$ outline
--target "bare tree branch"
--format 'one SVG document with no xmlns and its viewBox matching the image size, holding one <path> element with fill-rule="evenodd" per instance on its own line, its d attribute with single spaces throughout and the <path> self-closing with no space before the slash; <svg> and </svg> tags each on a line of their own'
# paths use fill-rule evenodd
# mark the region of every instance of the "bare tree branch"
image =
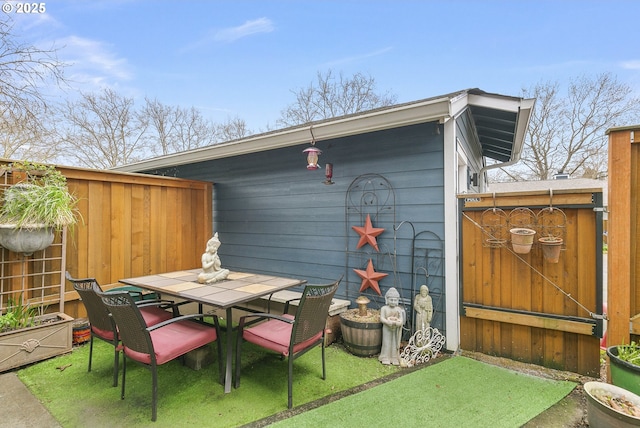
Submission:
<svg viewBox="0 0 640 428">
<path fill-rule="evenodd" d="M 544 180 L 552 178 L 557 172 L 564 172 L 574 176 L 595 178 L 607 175 L 607 138 L 605 134 L 607 129 L 635 121 L 640 111 L 640 98 L 633 96 L 631 87 L 617 81 L 611 74 L 606 73 L 591 77 L 584 76 L 571 80 L 565 97 L 560 95 L 559 84 L 552 82 L 540 83 L 528 90 L 523 90 L 523 96 L 536 98 L 536 104 L 530 121 L 530 125 L 525 141 L 525 146 L 520 163 L 501 172 L 509 177 L 518 180 Z"/>
<path fill-rule="evenodd" d="M 312 83 L 307 87 L 292 91 L 296 98 L 294 102 L 284 109 L 276 123 L 280 126 L 292 126 L 307 123 L 318 120 L 341 116 L 391 105 L 396 102 L 396 96 L 388 93 L 382 94 L 375 93 L 376 86 L 375 79 L 361 73 L 357 73 L 347 78 L 341 73 L 337 80 L 331 70 L 323 74 L 318 71 L 316 84 Z"/>
</svg>

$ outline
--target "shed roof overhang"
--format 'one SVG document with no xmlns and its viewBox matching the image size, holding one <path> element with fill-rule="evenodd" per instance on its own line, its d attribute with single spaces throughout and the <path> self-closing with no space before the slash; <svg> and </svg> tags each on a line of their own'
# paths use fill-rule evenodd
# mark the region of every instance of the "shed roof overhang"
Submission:
<svg viewBox="0 0 640 428">
<path fill-rule="evenodd" d="M 470 89 L 450 94 L 378 109 L 260 134 L 240 139 L 187 151 L 154 158 L 114 168 L 119 171 L 136 172 L 167 168 L 175 166 L 260 152 L 309 143 L 312 137 L 311 128 L 315 142 L 370 132 L 435 121 L 442 123 L 460 114 L 466 109 L 470 109 L 483 155 L 501 161 L 515 161 L 519 159 L 534 100 L 518 98 L 486 93 L 478 89 Z"/>
</svg>

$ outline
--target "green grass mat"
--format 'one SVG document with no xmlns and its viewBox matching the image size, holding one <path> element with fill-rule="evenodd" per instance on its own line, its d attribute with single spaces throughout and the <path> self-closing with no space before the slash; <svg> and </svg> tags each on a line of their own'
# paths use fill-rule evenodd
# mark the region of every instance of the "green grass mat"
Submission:
<svg viewBox="0 0 640 428">
<path fill-rule="evenodd" d="M 92 372 L 87 372 L 88 345 L 77 348 L 70 354 L 47 360 L 18 371 L 18 376 L 61 424 L 64 428 L 83 427 L 171 427 L 196 426 L 237 427 L 287 410 L 287 361 L 249 345 L 244 348 L 241 387 L 226 395 L 218 381 L 217 362 L 197 372 L 174 361 L 159 367 L 158 420 L 151 423 L 151 374 L 146 368 L 134 363 L 128 364 L 126 398 L 120 400 L 120 387 L 112 387 L 113 348 L 103 341 L 95 340 Z M 301 357 L 294 363 L 294 406 L 298 406 L 397 372 L 398 368 L 381 365 L 376 358 L 359 358 L 348 353 L 341 346 L 333 345 L 326 349 L 327 379 L 321 380 L 321 349 L 317 348 Z"/>
<path fill-rule="evenodd" d="M 367 390 L 270 425 L 274 428 L 295 427 L 371 427 L 375 426 L 420 427 L 519 427 L 569 394 L 577 386 L 573 382 L 544 379 L 512 371 L 464 357 L 453 357 Z"/>
</svg>

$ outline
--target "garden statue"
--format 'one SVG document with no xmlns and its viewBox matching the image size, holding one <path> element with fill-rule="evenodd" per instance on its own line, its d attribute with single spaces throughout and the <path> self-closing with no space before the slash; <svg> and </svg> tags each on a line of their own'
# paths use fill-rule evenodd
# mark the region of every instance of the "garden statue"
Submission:
<svg viewBox="0 0 640 428">
<path fill-rule="evenodd" d="M 415 331 L 421 330 L 423 331 L 430 327 L 430 323 L 433 315 L 433 310 L 432 299 L 429 295 L 429 290 L 426 284 L 420 287 L 420 293 L 415 297 L 414 306 L 416 313 Z"/>
<path fill-rule="evenodd" d="M 397 290 L 392 286 L 385 295 L 385 304 L 380 311 L 380 320 L 383 324 L 382 329 L 382 345 L 381 352 L 378 359 L 383 364 L 387 365 L 391 364 L 396 365 L 400 365 L 400 343 L 402 332 L 402 328 L 405 322 L 406 318 L 404 309 L 398 306 L 400 296 Z"/>
<path fill-rule="evenodd" d="M 198 276 L 198 282 L 208 284 L 217 282 L 226 279 L 230 270 L 221 268 L 221 261 L 217 253 L 217 251 L 221 244 L 218 238 L 218 233 L 216 232 L 212 238 L 207 243 L 206 250 L 202 257 L 202 265 L 203 271 Z"/>
</svg>

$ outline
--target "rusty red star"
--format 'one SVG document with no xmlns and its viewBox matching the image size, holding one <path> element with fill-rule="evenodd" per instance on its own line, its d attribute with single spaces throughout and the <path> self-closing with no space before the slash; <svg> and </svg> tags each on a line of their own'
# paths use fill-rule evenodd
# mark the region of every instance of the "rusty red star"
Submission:
<svg viewBox="0 0 640 428">
<path fill-rule="evenodd" d="M 365 271 L 356 269 L 353 269 L 358 276 L 362 278 L 362 284 L 361 282 L 360 293 L 367 289 L 371 288 L 379 294 L 377 295 L 381 295 L 381 293 L 378 281 L 389 275 L 384 273 L 375 272 L 371 258 L 368 263 L 367 267 Z"/>
<path fill-rule="evenodd" d="M 380 251 L 377 244 L 376 237 L 383 233 L 384 228 L 373 228 L 371 221 L 370 216 L 368 213 L 365 223 L 364 227 L 352 226 L 352 229 L 360 235 L 360 239 L 356 248 L 360 248 L 368 243 L 377 251 Z"/>
</svg>

